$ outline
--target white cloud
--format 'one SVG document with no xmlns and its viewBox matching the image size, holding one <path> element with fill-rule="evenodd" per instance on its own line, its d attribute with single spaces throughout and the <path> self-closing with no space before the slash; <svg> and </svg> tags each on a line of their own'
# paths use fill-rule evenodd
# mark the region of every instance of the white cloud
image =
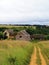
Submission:
<svg viewBox="0 0 49 65">
<path fill-rule="evenodd" d="M 17 22 L 18 21 L 24 21 L 36 19 L 46 19 L 44 18 L 48 19 L 47 18 L 49 19 L 49 0 L 0 0 L 0 21 L 1 21 L 5 22 L 3 21 L 7 22 L 10 21 L 8 22 L 15 21 Z"/>
</svg>

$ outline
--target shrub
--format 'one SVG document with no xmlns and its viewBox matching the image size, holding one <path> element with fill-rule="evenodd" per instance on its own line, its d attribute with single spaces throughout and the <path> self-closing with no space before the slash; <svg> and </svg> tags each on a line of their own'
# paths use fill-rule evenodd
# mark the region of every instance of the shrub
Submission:
<svg viewBox="0 0 49 65">
<path fill-rule="evenodd" d="M 9 64 L 11 65 L 15 65 L 16 59 L 16 57 L 14 57 L 10 56 L 8 59 Z"/>
<path fill-rule="evenodd" d="M 4 33 L 0 32 L 0 39 L 3 39 L 3 34 Z"/>
<path fill-rule="evenodd" d="M 45 38 L 45 40 L 49 40 L 49 35 L 47 35 L 43 38 Z"/>
</svg>

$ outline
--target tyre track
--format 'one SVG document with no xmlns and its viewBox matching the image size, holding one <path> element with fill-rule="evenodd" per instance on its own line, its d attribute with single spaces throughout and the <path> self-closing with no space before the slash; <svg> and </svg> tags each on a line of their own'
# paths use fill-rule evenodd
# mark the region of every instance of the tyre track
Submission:
<svg viewBox="0 0 49 65">
<path fill-rule="evenodd" d="M 40 48 L 38 48 L 41 61 L 41 65 L 47 65 L 45 60 L 41 52 Z"/>
<path fill-rule="evenodd" d="M 34 52 L 31 57 L 31 60 L 29 65 L 37 65 L 36 62 L 36 47 L 34 47 Z"/>
</svg>

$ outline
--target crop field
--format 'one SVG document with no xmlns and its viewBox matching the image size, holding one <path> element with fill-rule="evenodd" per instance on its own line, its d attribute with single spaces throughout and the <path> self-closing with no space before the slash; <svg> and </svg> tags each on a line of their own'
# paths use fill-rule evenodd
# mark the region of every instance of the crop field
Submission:
<svg viewBox="0 0 49 65">
<path fill-rule="evenodd" d="M 22 41 L 16 40 L 18 41 L 14 40 L 0 40 L 0 65 L 49 65 L 49 41 L 31 41 L 33 42 L 26 41 Z"/>
</svg>

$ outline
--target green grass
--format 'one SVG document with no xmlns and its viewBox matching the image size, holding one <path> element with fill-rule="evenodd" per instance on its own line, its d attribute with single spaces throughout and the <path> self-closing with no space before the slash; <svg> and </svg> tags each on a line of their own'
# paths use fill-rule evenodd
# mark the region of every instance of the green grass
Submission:
<svg viewBox="0 0 49 65">
<path fill-rule="evenodd" d="M 36 61 L 37 65 L 41 65 L 41 61 L 39 53 L 38 47 L 36 47 L 37 51 L 37 55 L 36 53 L 37 58 Z"/>
<path fill-rule="evenodd" d="M 41 47 L 41 51 L 42 53 L 44 58 L 45 58 L 47 65 L 49 65 L 49 60 L 48 62 L 49 58 L 49 49 L 48 45 L 49 47 L 49 43 L 45 42 L 47 43 L 43 43 L 39 44 L 40 49 Z"/>
<path fill-rule="evenodd" d="M 38 41 L 37 43 L 35 39 L 35 43 L 33 40 L 32 42 L 33 46 L 39 47 L 41 50 L 41 52 L 45 60 L 47 65 L 49 65 L 49 41 Z M 36 61 L 38 65 L 41 65 L 41 62 L 39 54 L 38 48 L 36 49 L 37 51 L 37 57 Z"/>
<path fill-rule="evenodd" d="M 29 65 L 31 57 L 32 54 L 34 50 L 34 46 L 38 48 L 36 48 L 37 52 L 37 57 L 36 61 L 37 65 L 41 65 L 41 59 L 40 59 L 38 47 L 41 49 L 41 52 L 46 61 L 47 65 L 49 65 L 49 41 L 31 41 L 33 42 L 25 41 L 20 41 L 16 40 L 18 41 L 14 40 L 1 40 L 0 43 L 0 65 Z"/>
<path fill-rule="evenodd" d="M 33 47 L 32 43 L 25 41 L 14 41 L 10 40 L 12 41 L 6 40 L 4 41 L 0 41 L 0 65 L 28 65 L 30 61 L 31 55 L 33 51 Z"/>
</svg>

